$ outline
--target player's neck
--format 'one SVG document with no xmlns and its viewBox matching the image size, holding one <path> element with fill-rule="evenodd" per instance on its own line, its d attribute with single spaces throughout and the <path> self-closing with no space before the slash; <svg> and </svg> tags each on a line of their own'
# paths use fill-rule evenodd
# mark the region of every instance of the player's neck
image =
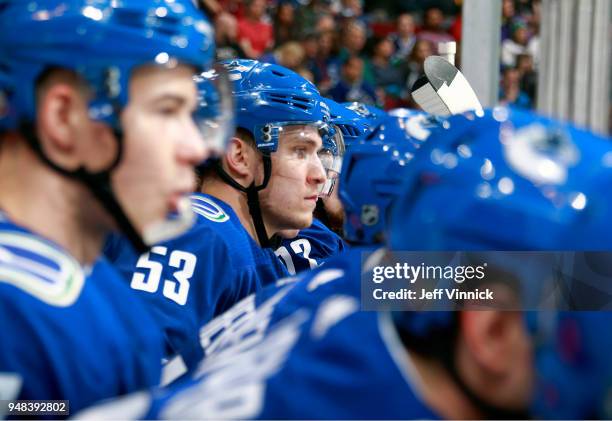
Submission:
<svg viewBox="0 0 612 421">
<path fill-rule="evenodd" d="M 202 187 L 201 192 L 217 198 L 228 204 L 233 210 L 238 217 L 243 227 L 255 242 L 259 243 L 256 230 L 249 210 L 247 198 L 245 193 L 239 191 L 216 178 L 212 178 L 211 180 L 206 180 Z M 270 237 L 275 231 L 271 231 L 267 225 L 266 230 Z"/>
<path fill-rule="evenodd" d="M 106 232 L 98 226 L 88 223 L 83 217 L 85 213 L 83 204 L 93 201 L 85 192 L 83 187 L 50 169 L 36 159 L 22 159 L 2 153 L 4 159 L 0 159 L 0 207 L 12 221 L 60 245 L 82 264 L 91 264 L 100 253 Z"/>
<path fill-rule="evenodd" d="M 420 393 L 423 400 L 431 409 L 445 419 L 480 419 L 484 416 L 480 412 L 461 391 L 441 364 L 430 359 L 422 357 L 415 353 L 410 352 L 410 357 L 419 375 L 421 388 Z"/>
</svg>

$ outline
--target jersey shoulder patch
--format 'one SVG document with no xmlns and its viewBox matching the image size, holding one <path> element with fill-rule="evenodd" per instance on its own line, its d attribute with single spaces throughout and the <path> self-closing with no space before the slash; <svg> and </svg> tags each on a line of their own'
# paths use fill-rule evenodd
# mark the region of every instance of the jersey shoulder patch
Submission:
<svg viewBox="0 0 612 421">
<path fill-rule="evenodd" d="M 85 276 L 81 265 L 72 257 L 51 243 L 30 233 L 8 230 L 0 230 L 0 283 L 9 284 L 47 304 L 58 307 L 67 307 L 71 305 L 78 299 L 85 283 Z"/>
<path fill-rule="evenodd" d="M 222 223 L 228 221 L 230 218 L 229 214 L 218 204 L 210 198 L 204 196 L 198 195 L 193 195 L 190 197 L 191 201 L 192 209 L 196 214 L 200 215 L 209 220 L 213 222 Z"/>
</svg>

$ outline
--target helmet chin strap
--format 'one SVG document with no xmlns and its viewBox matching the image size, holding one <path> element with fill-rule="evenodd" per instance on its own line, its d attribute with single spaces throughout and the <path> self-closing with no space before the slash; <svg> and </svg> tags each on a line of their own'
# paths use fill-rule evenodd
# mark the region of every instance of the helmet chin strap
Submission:
<svg viewBox="0 0 612 421">
<path fill-rule="evenodd" d="M 217 173 L 225 183 L 242 192 L 246 193 L 249 212 L 253 221 L 259 243 L 262 248 L 272 248 L 276 245 L 277 241 L 269 237 L 266 230 L 259 200 L 259 192 L 267 187 L 271 176 L 271 157 L 267 154 L 263 154 L 262 158 L 264 166 L 264 179 L 261 185 L 256 186 L 254 181 L 246 188 L 237 182 L 223 169 L 220 161 L 217 161 L 215 168 Z"/>
<path fill-rule="evenodd" d="M 102 205 L 115 221 L 118 227 L 131 243 L 138 253 L 141 254 L 149 250 L 150 246 L 146 245 L 143 239 L 129 219 L 123 210 L 112 190 L 110 179 L 111 171 L 115 169 L 121 160 L 123 153 L 123 137 L 120 130 L 113 130 L 117 140 L 118 150 L 117 154 L 113 162 L 106 170 L 96 173 L 92 173 L 81 167 L 76 170 L 67 170 L 59 166 L 53 162 L 45 155 L 37 138 L 32 124 L 28 123 L 21 124 L 21 131 L 31 147 L 44 163 L 57 172 L 69 178 L 79 181 L 84 184 L 91 193 Z"/>
</svg>

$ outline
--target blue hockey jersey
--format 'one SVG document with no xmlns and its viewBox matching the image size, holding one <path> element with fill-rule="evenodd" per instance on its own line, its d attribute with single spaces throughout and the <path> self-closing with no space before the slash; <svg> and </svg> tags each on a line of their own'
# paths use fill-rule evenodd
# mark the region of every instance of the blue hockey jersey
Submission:
<svg viewBox="0 0 612 421">
<path fill-rule="evenodd" d="M 244 300 L 206 326 L 207 356 L 190 379 L 168 388 L 134 394 L 129 397 L 94 408 L 80 415 L 93 418 L 166 419 L 306 419 L 366 419 L 430 419 L 438 416 L 419 399 L 415 372 L 387 313 L 359 312 L 360 253 L 356 249 L 330 261 L 323 267 L 305 273 L 294 282 L 284 280 Z M 612 373 L 609 355 L 611 335 L 607 335 L 611 312 L 541 312 L 526 315 L 544 318 L 536 325 L 535 358 L 536 380 L 532 410 L 535 415 L 557 419 L 608 418 Z"/>
<path fill-rule="evenodd" d="M 327 227 L 319 220 L 315 218 L 311 226 L 300 231 L 296 237 L 291 239 L 283 239 L 279 248 L 274 252 L 283 262 L 291 275 L 310 269 L 316 268 L 326 260 L 340 253 L 345 250 L 346 246 L 341 237 Z"/>
<path fill-rule="evenodd" d="M 160 328 L 165 334 L 167 345 L 166 356 L 180 355 L 186 370 L 199 362 L 203 355 L 199 339 L 199 331 L 202 326 L 243 298 L 278 279 L 288 275 L 287 271 L 271 249 L 263 249 L 251 238 L 230 206 L 218 199 L 205 194 L 195 194 L 191 197 L 192 208 L 197 215 L 196 221 L 188 232 L 177 238 L 152 248 L 150 252 L 139 257 L 126 239 L 115 238 L 107 245 L 105 253 L 126 279 L 152 309 Z"/>
<path fill-rule="evenodd" d="M 227 329 L 219 333 L 224 339 L 211 337 L 211 342 L 219 343 L 201 364 L 192 379 L 152 393 L 135 394 L 127 399 L 95 408 L 84 416 L 114 416 L 151 419 L 226 418 L 251 419 L 379 419 L 438 418 L 417 396 L 415 382 L 410 371 L 409 356 L 405 351 L 387 313 L 361 312 L 359 303 L 361 255 L 358 251 L 352 251 L 330 261 L 321 268 L 305 273 L 297 283 L 278 288 L 268 300 L 260 304 L 250 317 L 232 317 L 233 309 L 219 319 L 233 319 L 233 323 L 215 320 L 219 324 L 226 324 Z"/>
<path fill-rule="evenodd" d="M 0 343 L 0 388 L 4 399 L 68 399 L 71 413 L 100 400 L 159 384 L 163 341 L 149 312 L 106 260 L 101 257 L 91 268 L 84 268 L 58 245 L 14 224 L 0 213 L 0 329 L 2 336 Z"/>
</svg>

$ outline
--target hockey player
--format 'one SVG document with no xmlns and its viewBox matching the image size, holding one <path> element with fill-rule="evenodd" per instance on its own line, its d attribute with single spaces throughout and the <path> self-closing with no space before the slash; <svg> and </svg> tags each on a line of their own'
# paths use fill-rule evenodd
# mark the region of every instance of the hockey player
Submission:
<svg viewBox="0 0 612 421">
<path fill-rule="evenodd" d="M 256 239 L 261 247 L 270 247 L 272 237 L 281 231 L 308 227 L 312 221 L 312 211 L 319 195 L 330 195 L 339 173 L 344 147 L 343 137 L 331 119 L 329 107 L 311 83 L 282 67 L 245 60 L 237 60 L 226 64 L 235 83 L 234 97 L 238 107 L 237 126 L 238 140 L 243 140 L 245 132 L 251 136 L 257 159 L 252 164 L 247 160 L 246 165 L 257 168 L 262 175 L 261 181 L 249 174 L 241 185 L 241 161 L 233 162 L 232 158 L 237 160 L 250 158 L 249 149 L 240 144 L 235 152 L 236 157 L 231 156 L 232 146 L 210 180 L 205 179 L 203 190 L 221 190 L 220 195 L 241 198 L 249 213 L 241 218 L 246 228 Z M 283 208 L 273 201 L 269 194 L 277 194 L 285 199 Z M 293 155 L 285 153 L 284 160 L 281 146 L 293 145 Z M 239 197 L 229 193 L 225 186 L 230 186 L 242 193 Z M 293 164 L 291 171 L 282 164 Z M 289 196 L 290 189 L 300 190 Z M 303 148 L 310 143 L 315 149 Z M 315 185 L 318 194 L 311 194 Z M 265 112 L 276 113 L 268 115 L 260 115 Z M 301 175 L 302 170 L 310 170 Z M 282 143 L 283 138 L 290 139 Z"/>
<path fill-rule="evenodd" d="M 193 75 L 209 68 L 214 52 L 212 28 L 190 1 L 122 1 L 42 0 L 30 2 L 8 0 L 0 3 L 0 267 L 0 387 L 4 399 L 68 399 L 70 412 L 100 400 L 159 383 L 163 341 L 149 312 L 105 259 L 98 257 L 106 234 L 117 227 L 140 249 L 181 229 L 188 217 L 180 203 L 194 186 L 193 167 L 207 156 L 209 150 L 192 115 L 198 103 Z"/>
<path fill-rule="evenodd" d="M 321 418 L 329 419 L 524 418 L 530 415 L 577 418 L 605 416 L 606 386 L 610 385 L 609 351 L 612 337 L 604 327 L 610 323 L 610 313 L 553 314 L 552 336 L 538 324 L 534 333 L 527 329 L 528 316 L 516 311 L 360 312 L 361 281 L 370 279 L 371 269 L 390 255 L 374 254 L 363 267 L 359 250 L 354 250 L 301 277 L 295 286 L 280 290 L 248 318 L 238 317 L 212 340 L 217 344 L 191 380 L 154 394 L 137 394 L 119 404 L 104 406 L 82 416 L 113 416 L 115 406 L 124 418 L 166 419 L 189 418 L 288 419 Z M 612 149 L 599 137 L 527 114 L 497 109 L 481 118 L 457 116 L 450 119 L 452 130 L 430 139 L 413 165 L 401 197 L 395 204 L 389 228 L 391 250 L 504 250 L 610 249 L 612 234 L 606 218 L 612 203 L 598 183 L 610 183 L 612 172 L 604 159 Z M 518 287 L 508 298 L 520 301 L 539 288 L 542 280 L 518 261 L 499 261 L 489 269 L 502 269 L 516 281 Z M 523 166 L 511 149 L 519 147 L 534 166 Z M 452 212 L 440 205 L 453 198 Z M 491 185 L 490 192 L 478 186 L 485 181 Z M 494 286 L 502 277 L 484 280 Z M 434 151 L 440 151 L 447 161 L 438 160 Z M 569 342 L 558 344 L 567 333 Z M 540 171 L 543 162 L 550 171 Z M 546 381 L 551 375 L 557 383 Z"/>
<path fill-rule="evenodd" d="M 338 197 L 338 186 L 335 185 L 330 194 L 321 197 L 317 204 L 315 214 L 324 219 L 325 223 L 315 217 L 311 226 L 301 230 L 289 230 L 282 233 L 283 238 L 275 253 L 283 262 L 291 275 L 317 267 L 327 259 L 342 252 L 346 246 L 342 238 L 325 224 L 338 225 L 334 221 L 342 221 L 342 216 L 336 215 L 343 212 Z M 332 100 L 326 98 L 325 102 L 329 108 L 331 121 L 342 133 L 344 141 L 348 149 L 353 144 L 364 139 L 369 132 L 369 127 L 363 117 Z"/>
<path fill-rule="evenodd" d="M 283 229 L 308 227 L 312 222 L 312 213 L 321 188 L 326 182 L 326 162 L 330 172 L 341 158 L 337 154 L 341 147 L 341 137 L 334 136 L 328 113 L 316 88 L 297 74 L 280 66 L 263 64 L 249 60 L 238 60 L 224 65 L 234 86 L 233 97 L 238 112 L 236 116 L 236 132 L 219 163 L 205 168 L 199 192 L 191 196 L 192 207 L 197 215 L 196 223 L 186 234 L 172 241 L 158 244 L 148 253 L 139 256 L 122 242 L 106 249 L 115 265 L 125 274 L 131 285 L 153 310 L 167 341 L 166 358 L 177 356 L 167 365 L 164 381 L 170 381 L 194 366 L 203 357 L 198 330 L 214 317 L 221 314 L 239 300 L 282 277 L 288 276 L 288 272 L 274 253 L 272 236 Z M 322 136 L 328 148 L 324 148 Z"/>
<path fill-rule="evenodd" d="M 420 111 L 405 109 L 391 110 L 388 114 L 380 113 L 375 117 L 363 117 L 352 110 L 326 99 L 332 115 L 332 120 L 342 131 L 347 147 L 343 162 L 343 168 L 334 197 L 324 198 L 317 206 L 320 215 L 327 216 L 335 214 L 334 220 L 342 222 L 344 239 L 353 245 L 372 246 L 384 243 L 385 221 L 392 202 L 400 191 L 404 167 L 409 163 L 432 130 L 441 127 L 445 121 L 439 118 L 433 118 Z M 316 218 L 312 227 L 300 231 L 296 237 L 284 240 L 276 253 L 283 261 L 291 274 L 316 267 L 330 257 L 344 250 L 346 244 Z"/>
</svg>

